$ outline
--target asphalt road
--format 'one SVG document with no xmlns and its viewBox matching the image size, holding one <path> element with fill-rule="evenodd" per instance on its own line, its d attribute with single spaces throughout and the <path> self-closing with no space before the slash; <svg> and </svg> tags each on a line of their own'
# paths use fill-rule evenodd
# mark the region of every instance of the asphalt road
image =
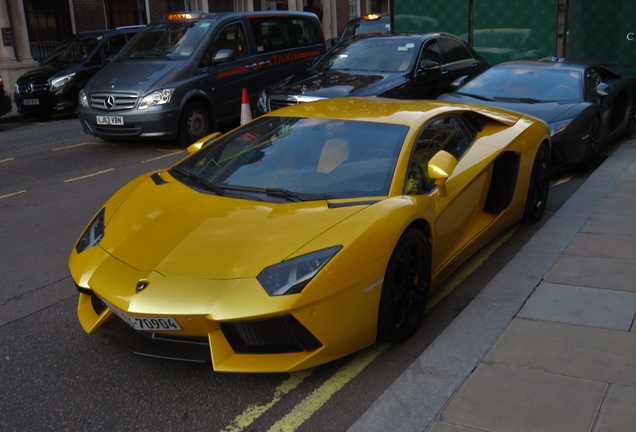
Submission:
<svg viewBox="0 0 636 432">
<path fill-rule="evenodd" d="M 77 295 L 68 270 L 67 257 L 84 227 L 109 196 L 128 181 L 148 171 L 165 168 L 186 155 L 172 142 L 128 143 L 108 143 L 84 134 L 74 115 L 39 123 L 31 120 L 4 121 L 0 123 L 0 431 L 79 430 L 128 430 L 161 431 L 175 430 L 238 431 L 344 431 L 363 414 L 378 396 L 410 365 L 540 227 L 585 180 L 586 175 L 566 175 L 554 178 L 546 215 L 537 225 L 519 224 L 487 246 L 461 268 L 434 297 L 420 329 L 409 341 L 394 345 L 378 345 L 312 370 L 289 374 L 221 374 L 212 372 L 210 365 L 177 362 L 133 356 L 99 335 L 87 336 L 75 318 Z"/>
</svg>

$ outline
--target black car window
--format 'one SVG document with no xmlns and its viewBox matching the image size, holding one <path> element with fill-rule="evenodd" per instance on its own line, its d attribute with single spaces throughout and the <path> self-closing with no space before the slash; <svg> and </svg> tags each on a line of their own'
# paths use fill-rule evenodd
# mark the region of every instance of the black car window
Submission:
<svg viewBox="0 0 636 432">
<path fill-rule="evenodd" d="M 287 49 L 292 47 L 292 32 L 286 17 L 268 17 L 266 18 L 251 18 L 250 23 L 255 38 L 257 53 L 265 53 Z"/>
<path fill-rule="evenodd" d="M 321 30 L 316 26 L 315 22 L 304 18 L 299 18 L 293 17 L 291 21 L 295 44 L 301 46 L 318 44 L 322 44 L 323 40 Z"/>
<path fill-rule="evenodd" d="M 424 48 L 419 62 L 420 68 L 424 67 L 425 62 L 434 62 L 439 64 L 443 64 L 443 61 L 439 45 L 436 40 L 432 40 L 426 44 Z"/>
<path fill-rule="evenodd" d="M 111 57 L 117 54 L 127 43 L 127 39 L 125 34 L 120 34 L 114 36 L 110 38 L 104 43 L 103 48 L 105 58 Z"/>
<path fill-rule="evenodd" d="M 439 41 L 445 62 L 446 63 L 451 63 L 468 59 L 472 59 L 472 56 L 468 50 L 459 42 L 449 38 L 440 38 Z"/>
<path fill-rule="evenodd" d="M 600 103 L 600 98 L 596 92 L 598 85 L 604 82 L 603 76 L 601 75 L 600 71 L 595 68 L 588 68 L 585 74 L 585 85 L 588 98 L 589 101 L 595 103 Z"/>
<path fill-rule="evenodd" d="M 453 116 L 448 116 L 436 119 L 426 125 L 419 134 L 414 147 L 411 164 L 407 178 L 405 187 L 405 191 L 409 190 L 409 183 L 414 184 L 418 184 L 418 193 L 430 191 L 434 188 L 434 181 L 428 177 L 428 163 L 433 156 L 440 150 L 445 150 L 459 160 L 465 153 L 475 139 L 475 135 L 474 130 L 466 125 L 461 118 Z"/>
<path fill-rule="evenodd" d="M 209 48 L 200 63 L 199 67 L 204 67 L 209 66 L 213 63 L 213 59 L 217 52 L 221 50 L 231 50 L 234 54 L 234 58 L 241 58 L 248 55 L 248 45 L 246 41 L 245 31 L 243 25 L 239 23 L 234 23 L 224 27 L 212 41 Z"/>
</svg>

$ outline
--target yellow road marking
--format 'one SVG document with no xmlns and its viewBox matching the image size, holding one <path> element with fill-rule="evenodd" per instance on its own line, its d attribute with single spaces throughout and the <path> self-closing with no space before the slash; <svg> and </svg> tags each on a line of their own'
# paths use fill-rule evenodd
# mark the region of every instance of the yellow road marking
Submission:
<svg viewBox="0 0 636 432">
<path fill-rule="evenodd" d="M 27 190 L 24 190 L 20 191 L 4 195 L 1 195 L 0 198 L 1 199 L 13 196 L 27 192 L 25 191 Z"/>
<path fill-rule="evenodd" d="M 0 160 L 0 163 L 6 162 L 14 160 L 14 158 L 7 158 L 9 159 Z"/>
<path fill-rule="evenodd" d="M 185 151 L 177 151 L 175 152 L 169 153 L 161 156 L 146 160 L 142 160 L 141 162 L 143 163 L 152 161 L 160 159 L 171 156 L 177 154 L 183 153 Z"/>
<path fill-rule="evenodd" d="M 66 180 L 63 181 L 65 182 L 70 182 L 74 181 L 91 177 L 105 173 L 112 171 L 114 171 L 114 168 L 112 168 L 105 170 L 101 171 L 91 174 L 79 177 Z"/>
<path fill-rule="evenodd" d="M 58 148 L 53 148 L 52 151 L 57 151 L 66 149 L 73 148 L 86 145 L 101 145 L 104 143 L 90 142 L 85 142 L 77 144 Z"/>
<path fill-rule="evenodd" d="M 240 432 L 250 425 L 258 418 L 271 408 L 286 394 L 297 387 L 303 380 L 311 375 L 314 369 L 310 369 L 302 371 L 290 373 L 290 378 L 285 381 L 275 389 L 274 395 L 271 401 L 264 405 L 253 405 L 248 407 L 239 415 L 233 420 L 232 424 L 221 431 L 232 432 Z"/>
<path fill-rule="evenodd" d="M 289 432 L 294 431 L 309 418 L 336 393 L 346 384 L 357 375 L 376 358 L 391 345 L 387 343 L 379 343 L 363 350 L 345 366 L 341 369 L 307 397 L 293 408 L 291 412 L 282 418 L 269 429 L 269 432 Z"/>
<path fill-rule="evenodd" d="M 553 187 L 567 182 L 573 179 L 576 174 L 577 173 L 571 173 L 557 180 L 552 186 Z"/>
<path fill-rule="evenodd" d="M 501 246 L 522 224 L 517 223 L 492 240 L 466 261 L 445 280 L 433 293 L 427 304 L 426 311 L 430 309 L 456 288 L 457 286 L 485 262 L 485 260 Z"/>
</svg>

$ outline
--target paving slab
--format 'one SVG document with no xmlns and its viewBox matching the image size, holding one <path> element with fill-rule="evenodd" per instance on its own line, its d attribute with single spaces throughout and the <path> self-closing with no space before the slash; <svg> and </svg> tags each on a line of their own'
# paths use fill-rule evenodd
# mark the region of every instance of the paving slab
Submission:
<svg viewBox="0 0 636 432">
<path fill-rule="evenodd" d="M 633 199 L 630 193 L 631 186 L 626 183 L 625 185 L 617 186 L 599 206 L 596 211 L 597 213 L 616 214 L 631 214 L 633 215 L 636 210 L 636 200 Z"/>
<path fill-rule="evenodd" d="M 545 282 L 579 286 L 600 288 L 632 292 L 636 292 L 636 262 L 629 260 L 613 259 L 607 258 L 570 255 L 562 255 L 544 279 Z"/>
<path fill-rule="evenodd" d="M 636 212 L 632 212 L 628 214 L 612 214 L 596 213 L 592 215 L 581 231 L 590 233 L 629 235 L 633 236 L 636 235 Z M 636 189 L 630 193 L 636 194 Z"/>
<path fill-rule="evenodd" d="M 536 432 L 591 431 L 608 385 L 601 382 L 497 365 L 481 364 L 470 377 L 441 415 L 441 421 L 493 432 Z"/>
<path fill-rule="evenodd" d="M 610 258 L 615 258 L 636 261 L 636 237 L 609 234 L 586 233 L 582 232 L 577 235 L 569 246 L 565 249 L 564 254 L 568 255 L 591 256 Z"/>
<path fill-rule="evenodd" d="M 636 314 L 636 293 L 632 293 L 592 288 L 542 283 L 532 294 L 518 315 L 518 317 L 616 330 L 629 331 Z"/>
<path fill-rule="evenodd" d="M 610 388 L 603 404 L 594 432 L 633 432 L 636 428 L 636 388 L 632 387 L 612 385 Z"/>
<path fill-rule="evenodd" d="M 631 386 L 636 386 L 636 333 L 558 323 L 515 318 L 485 358 L 485 362 L 501 364 L 523 368 L 527 368 L 575 377 Z"/>
</svg>

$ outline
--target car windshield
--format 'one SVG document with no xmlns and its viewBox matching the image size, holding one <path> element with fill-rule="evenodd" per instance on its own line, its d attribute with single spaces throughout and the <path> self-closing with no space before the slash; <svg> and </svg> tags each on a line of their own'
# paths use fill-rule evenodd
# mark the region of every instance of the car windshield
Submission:
<svg viewBox="0 0 636 432">
<path fill-rule="evenodd" d="M 417 53 L 417 45 L 413 43 L 411 38 L 393 37 L 370 37 L 347 42 L 337 46 L 324 57 L 315 67 L 316 71 L 343 70 L 351 70 L 381 72 L 400 72 L 408 70 L 410 65 Z"/>
<path fill-rule="evenodd" d="M 207 20 L 203 22 L 195 22 L 185 23 L 181 22 L 161 23 L 145 27 L 121 52 L 119 58 L 130 59 L 156 59 L 160 58 L 174 60 L 185 60 L 190 57 L 201 42 L 204 36 L 213 24 Z"/>
<path fill-rule="evenodd" d="M 380 196 L 387 196 L 397 159 L 408 129 L 405 125 L 336 120 L 319 118 L 275 117 L 263 117 L 254 121 L 205 148 L 176 166 L 175 171 L 216 193 L 248 199 L 263 200 L 284 199 L 289 201 Z"/>
<path fill-rule="evenodd" d="M 63 63 L 70 62 L 83 62 L 105 35 L 105 33 L 100 34 L 86 35 L 78 35 L 66 41 L 57 47 L 50 56 L 45 59 L 43 63 L 46 64 L 59 62 Z"/>
<path fill-rule="evenodd" d="M 458 94 L 471 95 L 494 100 L 507 101 L 520 101 L 543 102 L 573 100 L 582 100 L 582 79 L 579 71 L 557 70 L 542 68 L 513 67 L 494 67 L 480 75 L 457 90 Z"/>
</svg>

